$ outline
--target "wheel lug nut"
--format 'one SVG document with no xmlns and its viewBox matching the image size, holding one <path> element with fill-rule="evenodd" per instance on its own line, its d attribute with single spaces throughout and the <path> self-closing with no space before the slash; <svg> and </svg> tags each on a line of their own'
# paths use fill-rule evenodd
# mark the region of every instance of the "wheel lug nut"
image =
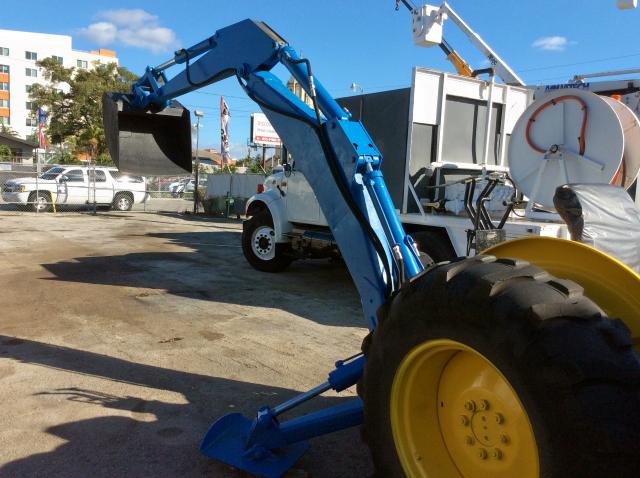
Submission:
<svg viewBox="0 0 640 478">
<path fill-rule="evenodd" d="M 464 406 L 466 410 L 470 411 L 474 411 L 476 409 L 476 405 L 474 401 L 472 400 L 468 400 L 470 401 L 465 402 Z"/>
<path fill-rule="evenodd" d="M 469 445 L 473 445 L 475 443 L 475 439 L 471 436 L 466 436 L 465 441 L 466 444 Z"/>
<path fill-rule="evenodd" d="M 507 444 L 511 441 L 510 440 L 508 436 L 509 435 L 504 434 L 500 435 L 500 440 L 503 444 Z"/>
<path fill-rule="evenodd" d="M 492 454 L 493 458 L 498 459 L 496 460 L 501 460 L 503 455 L 500 449 L 496 448 L 494 450 Z"/>
<path fill-rule="evenodd" d="M 484 448 L 480 448 L 478 452 L 478 457 L 483 460 L 485 460 L 487 457 L 487 452 Z"/>
<path fill-rule="evenodd" d="M 504 421 L 504 416 L 500 413 L 496 413 L 495 416 L 495 420 L 497 424 L 502 424 Z"/>
<path fill-rule="evenodd" d="M 469 424 L 469 420 L 467 416 L 463 415 L 460 418 L 460 424 L 464 426 L 468 426 Z"/>
<path fill-rule="evenodd" d="M 479 405 L 478 406 L 480 410 L 488 410 L 489 408 L 489 403 L 488 401 L 483 399 L 479 401 Z"/>
</svg>

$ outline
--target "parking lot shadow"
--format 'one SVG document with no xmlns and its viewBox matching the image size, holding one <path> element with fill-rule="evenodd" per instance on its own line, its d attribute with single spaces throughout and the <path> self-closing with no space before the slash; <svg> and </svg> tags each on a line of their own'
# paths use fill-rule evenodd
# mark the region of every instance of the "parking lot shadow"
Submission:
<svg viewBox="0 0 640 478">
<path fill-rule="evenodd" d="M 50 451 L 35 454 L 6 463 L 0 467 L 0 476 L 14 477 L 37 476 L 81 477 L 208 476 L 236 478 L 247 475 L 199 454 L 199 442 L 214 419 L 233 410 L 250 416 L 266 401 L 273 406 L 297 393 L 292 390 L 208 376 L 138 363 L 100 354 L 0 335 L 0 357 L 28 364 L 52 368 L 65 373 L 81 374 L 108 380 L 110 392 L 76 387 L 57 389 L 48 388 L 45 382 L 32 387 L 41 389 L 34 394 L 43 401 L 52 396 L 53 403 L 61 397 L 78 404 L 79 409 L 66 415 L 87 416 L 86 407 L 90 404 L 118 411 L 117 416 L 102 412 L 89 419 L 72 420 L 49 427 L 44 431 L 65 441 Z M 306 471 L 313 469 L 313 477 L 339 477 L 368 476 L 371 471 L 367 452 L 358 437 L 358 430 L 351 429 L 314 440 L 314 445 L 297 466 L 297 471 L 292 476 L 309 476 Z M 184 397 L 183 403 L 169 403 L 149 398 L 149 389 L 176 392 Z M 119 386 L 113 382 L 144 387 L 144 397 L 112 393 Z M 314 402 L 314 407 L 335 405 L 345 399 L 321 397 Z M 55 409 L 45 402 L 39 412 L 54 413 Z"/>
<path fill-rule="evenodd" d="M 290 268 L 279 274 L 261 273 L 250 267 L 242 255 L 238 229 L 231 227 L 227 230 L 206 232 L 164 233 L 143 234 L 147 238 L 151 237 L 159 240 L 155 252 L 136 252 L 120 255 L 80 257 L 72 260 L 41 265 L 54 276 L 46 279 L 95 284 L 157 289 L 173 295 L 201 300 L 281 309 L 324 325 L 351 327 L 367 327 L 362 315 L 359 297 L 346 268 L 340 263 L 325 261 L 295 261 Z M 128 234 L 122 241 L 136 240 L 137 234 Z M 163 251 L 161 245 L 167 245 L 174 251 Z"/>
</svg>

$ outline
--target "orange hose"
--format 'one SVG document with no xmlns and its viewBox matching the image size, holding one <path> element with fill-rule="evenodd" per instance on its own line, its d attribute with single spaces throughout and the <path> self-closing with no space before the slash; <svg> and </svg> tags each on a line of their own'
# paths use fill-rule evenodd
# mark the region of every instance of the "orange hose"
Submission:
<svg viewBox="0 0 640 478">
<path fill-rule="evenodd" d="M 578 96 L 574 95 L 564 95 L 553 99 L 543 104 L 535 110 L 529 119 L 525 132 L 526 141 L 531 148 L 541 153 L 545 153 L 547 150 L 541 148 L 535 144 L 531 138 L 530 130 L 538 114 L 548 107 L 553 106 L 563 101 L 573 100 L 579 103 L 583 112 L 582 122 L 580 131 L 579 142 L 580 149 L 579 154 L 584 155 L 586 146 L 585 143 L 585 133 L 587 124 L 588 112 L 586 102 Z"/>
</svg>

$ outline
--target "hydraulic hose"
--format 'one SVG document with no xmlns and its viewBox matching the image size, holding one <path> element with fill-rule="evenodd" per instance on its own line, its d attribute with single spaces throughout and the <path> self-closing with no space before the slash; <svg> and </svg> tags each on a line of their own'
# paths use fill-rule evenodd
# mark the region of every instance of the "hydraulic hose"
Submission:
<svg viewBox="0 0 640 478">
<path fill-rule="evenodd" d="M 547 150 L 536 145 L 531 138 L 531 128 L 536 120 L 538 114 L 550 106 L 554 106 L 559 103 L 565 101 L 575 101 L 580 104 L 582 112 L 582 120 L 579 139 L 579 154 L 583 157 L 586 147 L 585 140 L 585 136 L 588 119 L 588 110 L 586 102 L 578 96 L 574 95 L 564 95 L 547 101 L 535 110 L 529 119 L 527 125 L 525 132 L 525 137 L 528 144 L 532 149 L 541 153 L 546 153 Z"/>
</svg>

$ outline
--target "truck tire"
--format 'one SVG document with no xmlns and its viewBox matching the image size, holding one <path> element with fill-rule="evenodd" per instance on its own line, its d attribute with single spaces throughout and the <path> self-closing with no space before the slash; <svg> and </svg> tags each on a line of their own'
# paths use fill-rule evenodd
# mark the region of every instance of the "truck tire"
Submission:
<svg viewBox="0 0 640 478">
<path fill-rule="evenodd" d="M 124 193 L 119 193 L 115 195 L 112 205 L 112 208 L 119 211 L 128 211 L 132 209 L 133 204 L 133 200 L 130 194 Z"/>
<path fill-rule="evenodd" d="M 32 207 L 34 212 L 46 212 L 51 210 L 51 204 L 52 202 L 50 193 L 41 191 L 30 194 L 29 198 L 29 202 L 32 203 Z"/>
<path fill-rule="evenodd" d="M 364 405 L 363 437 L 369 446 L 378 477 L 451 476 L 528 477 L 633 477 L 640 471 L 640 361 L 626 326 L 621 321 L 608 319 L 592 301 L 583 296 L 582 288 L 573 282 L 557 279 L 524 261 L 478 256 L 431 268 L 400 291 L 381 310 L 379 326 L 362 345 L 368 360 L 359 389 Z"/>
<path fill-rule="evenodd" d="M 410 234 L 417 244 L 420 255 L 420 261 L 425 268 L 440 262 L 453 260 L 456 256 L 455 251 L 448 240 L 444 238 L 441 234 L 434 231 L 421 231 Z"/>
<path fill-rule="evenodd" d="M 272 217 L 268 210 L 262 209 L 243 223 L 242 242 L 242 249 L 245 257 L 251 266 L 260 271 L 265 272 L 279 272 L 287 268 L 294 259 L 286 255 L 288 245 L 276 243 Z"/>
</svg>

